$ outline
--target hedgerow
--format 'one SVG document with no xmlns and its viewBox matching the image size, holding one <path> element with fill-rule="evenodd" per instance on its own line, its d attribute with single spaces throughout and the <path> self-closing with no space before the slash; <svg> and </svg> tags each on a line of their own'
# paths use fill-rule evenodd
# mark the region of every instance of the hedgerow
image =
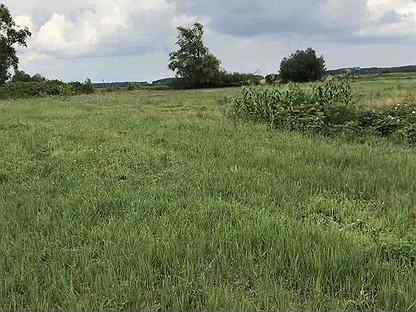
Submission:
<svg viewBox="0 0 416 312">
<path fill-rule="evenodd" d="M 57 80 L 44 80 L 46 81 L 41 81 L 23 82 L 19 81 L 15 82 L 9 82 L 0 87 L 0 99 L 6 99 L 27 98 L 31 97 L 54 96 L 66 96 L 82 94 L 89 94 L 94 92 L 94 88 L 89 80 L 83 83 L 77 82 L 67 83 Z"/>
</svg>

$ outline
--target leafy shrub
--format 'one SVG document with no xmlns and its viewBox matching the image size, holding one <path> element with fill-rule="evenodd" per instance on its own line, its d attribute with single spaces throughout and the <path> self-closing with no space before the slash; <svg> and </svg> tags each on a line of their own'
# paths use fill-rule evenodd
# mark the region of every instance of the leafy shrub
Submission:
<svg viewBox="0 0 416 312">
<path fill-rule="evenodd" d="M 68 96 L 78 94 L 88 94 L 94 92 L 94 89 L 92 85 L 91 81 L 87 80 L 87 81 L 83 83 L 77 82 L 73 82 L 68 84 L 58 80 L 40 80 L 42 81 L 23 82 L 19 81 L 15 82 L 10 82 L 1 87 L 0 88 L 0 99 L 19 98 L 37 97 L 46 96 Z"/>
<path fill-rule="evenodd" d="M 24 98 L 28 97 L 49 96 L 56 96 L 62 94 L 65 83 L 55 80 L 51 81 L 35 82 L 11 82 L 6 84 L 0 88 L 0 98 L 4 99 L 11 98 Z"/>
<path fill-rule="evenodd" d="M 91 94 L 95 92 L 95 90 L 92 83 L 90 79 L 86 79 L 84 83 L 78 82 L 72 82 L 68 84 L 72 87 L 73 93 L 74 94 Z"/>
<path fill-rule="evenodd" d="M 221 71 L 217 71 L 216 73 L 211 75 L 209 82 L 210 83 L 206 82 L 203 87 L 206 88 L 215 88 L 232 87 L 251 86 L 255 86 L 260 84 L 261 80 L 264 80 L 263 76 L 255 74 L 232 72 Z M 167 86 L 172 87 L 176 89 L 184 89 L 195 88 L 195 86 L 191 85 L 186 79 L 180 78 L 176 78 L 168 83 Z M 152 86 L 159 86 L 162 84 L 155 84 Z"/>
<path fill-rule="evenodd" d="M 416 144 L 416 103 L 411 102 L 388 108 L 369 111 L 358 109 L 354 103 L 351 83 L 348 77 L 330 78 L 322 83 L 310 85 L 289 84 L 285 86 L 265 87 L 246 87 L 242 88 L 241 94 L 228 100 L 229 105 L 228 113 L 232 118 L 267 123 L 274 128 L 282 128 L 286 129 L 313 132 L 326 135 L 342 134 L 355 137 L 373 135 L 384 137 L 395 137 L 410 144 Z"/>
<path fill-rule="evenodd" d="M 362 112 L 361 111 L 358 117 L 358 125 L 363 128 L 365 128 L 377 135 L 385 137 L 392 136 L 399 136 L 405 141 L 412 145 L 416 144 L 416 103 L 406 103 L 404 104 L 399 104 L 393 107 L 377 110 Z"/>
<path fill-rule="evenodd" d="M 237 87 L 255 85 L 259 85 L 261 80 L 264 79 L 263 76 L 258 75 L 254 74 L 250 74 L 234 72 L 232 73 L 224 71 L 222 71 L 219 75 L 217 81 L 215 85 L 217 87 Z"/>
</svg>

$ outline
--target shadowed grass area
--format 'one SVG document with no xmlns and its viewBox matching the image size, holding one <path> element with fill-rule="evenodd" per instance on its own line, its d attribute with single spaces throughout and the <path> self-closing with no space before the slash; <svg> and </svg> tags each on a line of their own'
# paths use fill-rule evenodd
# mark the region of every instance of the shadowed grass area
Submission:
<svg viewBox="0 0 416 312">
<path fill-rule="evenodd" d="M 235 124 L 224 118 L 218 103 L 224 96 L 237 93 L 236 89 L 210 91 L 139 91 L 74 97 L 66 101 L 54 98 L 0 102 L 0 280 L 0 310 L 67 310 L 270 310 L 382 310 L 411 311 L 416 309 L 416 224 L 415 195 L 416 156 L 415 151 L 374 139 L 366 144 L 350 143 L 342 139 L 328 139 L 291 133 L 269 131 L 262 125 Z"/>
</svg>

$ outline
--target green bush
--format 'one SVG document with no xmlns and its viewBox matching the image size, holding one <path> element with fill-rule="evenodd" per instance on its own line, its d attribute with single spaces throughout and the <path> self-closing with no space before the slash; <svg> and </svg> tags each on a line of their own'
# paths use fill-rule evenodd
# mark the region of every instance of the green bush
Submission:
<svg viewBox="0 0 416 312">
<path fill-rule="evenodd" d="M 254 74 L 250 74 L 234 72 L 229 72 L 223 71 L 219 73 L 215 86 L 216 87 L 239 87 L 244 86 L 259 85 L 261 80 L 264 79 L 263 76 L 258 75 Z"/>
<path fill-rule="evenodd" d="M 63 89 L 66 84 L 60 81 L 54 80 L 53 81 L 31 82 L 11 82 L 6 84 L 0 88 L 0 99 L 17 98 L 22 98 L 44 96 L 53 96 L 62 95 Z"/>
<path fill-rule="evenodd" d="M 327 135 L 335 135 L 342 134 L 355 137 L 373 135 L 384 137 L 395 137 L 410 144 L 416 144 L 416 103 L 411 102 L 388 108 L 369 111 L 360 109 L 354 104 L 351 82 L 347 76 L 339 78 L 332 78 L 318 84 L 303 85 L 297 84 L 289 84 L 285 86 L 265 87 L 243 87 L 240 94 L 228 100 L 228 113 L 231 118 L 259 122 L 267 123 L 274 128 L 312 132 Z"/>
<path fill-rule="evenodd" d="M 410 103 L 399 104 L 393 107 L 365 112 L 360 112 L 358 125 L 363 128 L 367 129 L 376 135 L 385 137 L 392 136 L 396 136 L 412 145 L 416 144 L 416 103 Z"/>
<path fill-rule="evenodd" d="M 92 85 L 91 81 L 87 80 L 87 81 L 83 83 L 77 82 L 68 83 L 68 84 L 58 80 L 45 80 L 43 81 L 39 81 L 25 82 L 19 81 L 6 83 L 4 86 L 0 87 L 0 99 L 10 99 L 35 97 L 48 96 L 67 96 L 79 94 L 89 94 L 94 92 L 94 89 Z"/>
<path fill-rule="evenodd" d="M 218 71 L 211 77 L 210 82 L 205 84 L 203 88 L 218 88 L 233 87 L 250 86 L 254 86 L 259 85 L 261 81 L 265 78 L 260 75 L 234 72 Z M 175 80 L 170 81 L 168 85 L 176 89 L 185 89 L 194 88 L 186 79 L 178 78 L 173 79 Z"/>
<path fill-rule="evenodd" d="M 92 83 L 90 79 L 86 79 L 84 83 L 78 82 L 73 82 L 69 83 L 73 91 L 73 94 L 91 94 L 95 92 L 95 90 Z"/>
</svg>

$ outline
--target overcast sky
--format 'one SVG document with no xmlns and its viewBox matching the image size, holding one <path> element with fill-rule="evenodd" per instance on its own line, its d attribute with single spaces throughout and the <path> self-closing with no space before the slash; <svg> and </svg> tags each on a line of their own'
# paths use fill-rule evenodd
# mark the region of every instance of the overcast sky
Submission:
<svg viewBox="0 0 416 312">
<path fill-rule="evenodd" d="M 206 25 L 206 43 L 212 52 L 222 60 L 223 67 L 227 70 L 265 74 L 277 72 L 281 58 L 297 50 L 312 47 L 325 56 L 328 68 L 359 66 L 388 66 L 416 64 L 416 0 L 2 0 L 16 18 L 17 24 L 29 26 L 33 34 L 28 49 L 20 50 L 21 68 L 31 73 L 40 73 L 48 77 L 66 80 L 83 80 L 88 77 L 95 81 L 148 81 L 172 75 L 167 68 L 169 53 L 174 47 L 177 25 L 187 25 L 198 20 Z"/>
</svg>

